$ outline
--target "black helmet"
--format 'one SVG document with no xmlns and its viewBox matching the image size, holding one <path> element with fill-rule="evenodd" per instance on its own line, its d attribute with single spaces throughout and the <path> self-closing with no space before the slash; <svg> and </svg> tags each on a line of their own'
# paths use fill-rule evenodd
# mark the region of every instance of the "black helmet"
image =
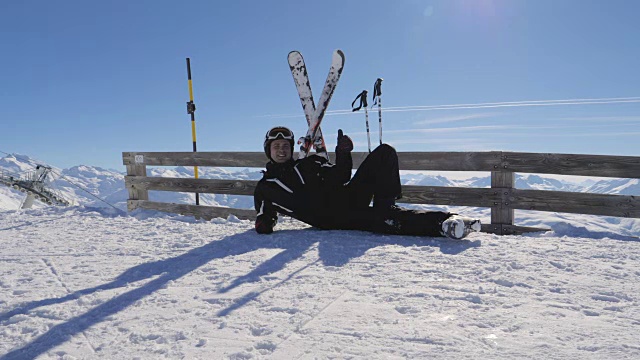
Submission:
<svg viewBox="0 0 640 360">
<path fill-rule="evenodd" d="M 291 150 L 293 154 L 294 140 L 294 136 L 293 132 L 289 129 L 283 126 L 276 126 L 268 131 L 265 136 L 264 145 L 264 150 L 267 157 L 272 161 L 273 161 L 270 155 L 270 147 L 271 143 L 275 140 L 280 139 L 288 140 L 291 146 Z"/>
</svg>

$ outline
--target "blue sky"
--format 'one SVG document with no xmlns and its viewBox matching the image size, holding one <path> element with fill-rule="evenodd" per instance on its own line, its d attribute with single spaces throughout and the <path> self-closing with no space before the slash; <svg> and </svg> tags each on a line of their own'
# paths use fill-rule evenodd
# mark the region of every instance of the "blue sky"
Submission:
<svg viewBox="0 0 640 360">
<path fill-rule="evenodd" d="M 306 123 L 286 61 L 289 50 L 299 50 L 305 57 L 316 99 L 321 90 L 334 48 L 345 51 L 346 65 L 322 127 L 329 147 L 334 145 L 338 127 L 354 138 L 357 151 L 367 151 L 364 113 L 348 114 L 352 100 L 362 89 L 371 90 L 376 77 L 383 77 L 383 139 L 402 151 L 513 151 L 639 155 L 640 115 L 640 21 L 640 1 L 540 0 L 254 1 L 6 1 L 0 2 L 0 125 L 0 151 L 25 154 L 61 168 L 84 164 L 122 170 L 122 151 L 191 151 L 191 127 L 185 104 L 188 99 L 185 58 L 191 57 L 199 151 L 261 151 L 264 132 L 273 125 L 286 125 L 299 136 L 306 131 Z M 568 103 L 540 103 L 450 107 L 440 105 L 477 104 L 577 99 L 621 99 L 625 100 L 572 101 Z M 371 112 L 372 138 L 377 141 L 377 112 Z"/>
</svg>

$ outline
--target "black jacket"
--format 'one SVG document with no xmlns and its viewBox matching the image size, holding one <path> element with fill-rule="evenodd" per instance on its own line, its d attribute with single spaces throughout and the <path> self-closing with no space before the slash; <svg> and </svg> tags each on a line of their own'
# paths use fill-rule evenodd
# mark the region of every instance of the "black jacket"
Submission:
<svg viewBox="0 0 640 360">
<path fill-rule="evenodd" d="M 316 155 L 312 155 L 300 160 L 291 160 L 282 164 L 271 162 L 267 163 L 265 171 L 254 192 L 254 198 L 255 208 L 257 212 L 256 229 L 259 233 L 271 233 L 277 220 L 277 213 L 287 215 L 319 228 L 335 228 L 335 212 L 347 204 L 344 185 L 351 179 L 352 160 L 350 152 L 337 152 L 335 165 L 323 157 Z"/>
</svg>

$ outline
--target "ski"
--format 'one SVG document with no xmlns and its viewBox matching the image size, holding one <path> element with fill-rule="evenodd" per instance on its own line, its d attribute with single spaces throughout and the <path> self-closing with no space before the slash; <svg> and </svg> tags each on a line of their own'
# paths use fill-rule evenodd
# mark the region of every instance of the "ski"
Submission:
<svg viewBox="0 0 640 360">
<path fill-rule="evenodd" d="M 333 54 L 331 67 L 324 86 L 318 105 L 310 118 L 308 131 L 304 137 L 299 140 L 301 144 L 298 159 L 305 158 L 313 145 L 317 145 L 317 141 L 318 131 L 323 118 L 336 86 L 340 78 L 344 65 L 345 58 L 343 52 L 340 50 L 336 50 Z M 312 95 L 311 94 L 310 90 L 304 94 Z"/>
<path fill-rule="evenodd" d="M 296 51 L 291 51 L 288 56 L 288 62 L 303 109 L 308 126 L 311 124 L 311 120 L 316 109 L 312 94 L 309 78 L 304 60 L 300 52 Z M 329 160 L 327 151 L 321 129 L 318 129 L 315 148 L 318 155 L 322 156 Z"/>
</svg>

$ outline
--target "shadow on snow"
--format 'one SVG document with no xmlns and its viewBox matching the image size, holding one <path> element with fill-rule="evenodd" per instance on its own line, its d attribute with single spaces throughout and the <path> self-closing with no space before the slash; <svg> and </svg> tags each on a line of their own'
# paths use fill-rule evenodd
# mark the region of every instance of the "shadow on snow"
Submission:
<svg viewBox="0 0 640 360">
<path fill-rule="evenodd" d="M 281 230 L 269 236 L 257 236 L 252 230 L 226 237 L 218 241 L 213 241 L 176 257 L 141 264 L 128 269 L 111 282 L 98 286 L 80 290 L 59 298 L 52 298 L 30 302 L 4 313 L 0 313 L 0 323 L 6 322 L 13 316 L 26 313 L 40 307 L 67 302 L 95 292 L 125 287 L 129 284 L 157 277 L 141 286 L 114 297 L 83 314 L 70 319 L 51 328 L 45 333 L 21 348 L 15 349 L 0 357 L 1 360 L 34 358 L 69 340 L 90 327 L 125 309 L 141 299 L 167 286 L 168 282 L 177 280 L 213 260 L 252 252 L 260 249 L 275 248 L 284 250 L 262 263 L 245 275 L 237 278 L 227 285 L 219 289 L 217 293 L 225 293 L 243 284 L 261 281 L 261 277 L 281 270 L 290 262 L 300 257 L 317 243 L 319 258 L 295 271 L 276 284 L 260 291 L 253 291 L 235 300 L 233 304 L 218 312 L 217 316 L 226 316 L 258 297 L 263 293 L 282 285 L 306 269 L 319 263 L 325 266 L 341 267 L 353 259 L 361 256 L 368 250 L 375 247 L 388 245 L 409 246 L 418 245 L 439 247 L 442 253 L 454 255 L 471 248 L 480 246 L 480 242 L 452 241 L 442 238 L 438 239 L 402 236 L 388 236 L 352 231 L 346 237 L 344 231 L 327 231 L 312 229 L 303 230 Z"/>
</svg>

